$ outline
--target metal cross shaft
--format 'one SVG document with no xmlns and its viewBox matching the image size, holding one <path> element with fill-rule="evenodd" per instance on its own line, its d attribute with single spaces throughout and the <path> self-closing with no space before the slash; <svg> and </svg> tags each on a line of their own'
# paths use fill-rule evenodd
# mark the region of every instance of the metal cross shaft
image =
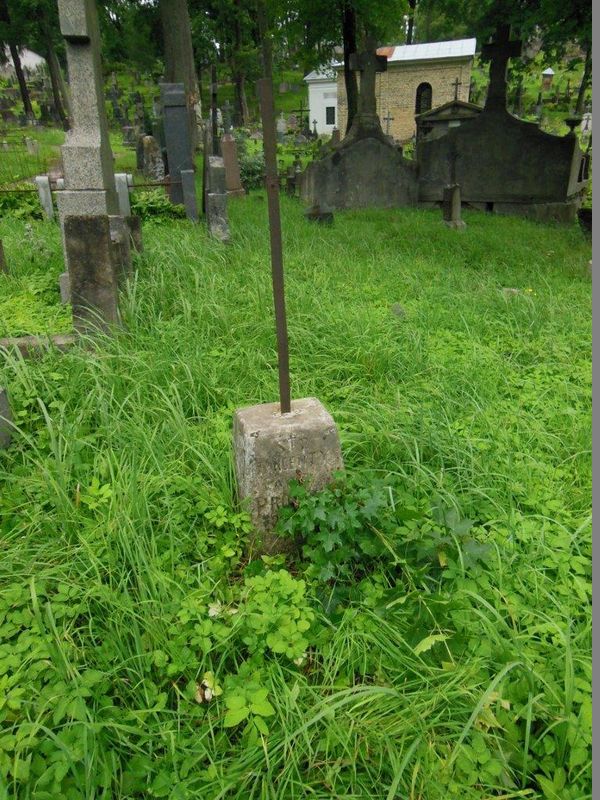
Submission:
<svg viewBox="0 0 600 800">
<path fill-rule="evenodd" d="M 288 340 L 285 301 L 282 243 L 279 197 L 279 181 L 277 163 L 277 144 L 273 97 L 272 77 L 261 78 L 257 83 L 263 131 L 263 148 L 264 152 L 269 221 L 273 292 L 277 340 L 279 379 L 280 407 L 281 413 L 289 413 L 291 409 Z"/>
</svg>

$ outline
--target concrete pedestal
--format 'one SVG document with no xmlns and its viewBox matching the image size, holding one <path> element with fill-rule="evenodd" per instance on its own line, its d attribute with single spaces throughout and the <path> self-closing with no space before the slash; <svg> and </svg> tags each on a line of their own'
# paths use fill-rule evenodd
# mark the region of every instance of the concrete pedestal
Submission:
<svg viewBox="0 0 600 800">
<path fill-rule="evenodd" d="M 276 524 L 279 508 L 287 502 L 289 481 L 295 478 L 305 479 L 313 492 L 327 486 L 335 472 L 344 469 L 338 432 L 333 418 L 316 397 L 292 401 L 291 413 L 281 414 L 279 403 L 262 404 L 237 410 L 234 416 L 234 441 L 235 463 L 239 500 L 248 500 L 252 520 L 256 530 L 263 534 L 263 549 L 272 553 L 282 548 L 277 536 L 269 535 Z"/>
</svg>

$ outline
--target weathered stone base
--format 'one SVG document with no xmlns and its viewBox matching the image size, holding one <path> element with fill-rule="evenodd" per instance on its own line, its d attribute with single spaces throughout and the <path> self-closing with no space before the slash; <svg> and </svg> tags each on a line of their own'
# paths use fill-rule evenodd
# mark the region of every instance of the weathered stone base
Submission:
<svg viewBox="0 0 600 800">
<path fill-rule="evenodd" d="M 77 333 L 89 334 L 100 330 L 108 332 L 112 326 L 119 322 L 118 301 L 118 277 L 121 266 L 117 258 L 117 251 L 111 238 L 110 221 L 109 216 L 66 216 L 64 220 L 64 236 L 70 283 L 70 290 L 74 327 Z"/>
<path fill-rule="evenodd" d="M 0 387 L 0 449 L 4 449 L 8 448 L 12 440 L 13 424 L 13 419 L 11 409 L 9 404 L 7 392 L 4 388 Z"/>
<path fill-rule="evenodd" d="M 59 287 L 61 302 L 64 305 L 71 303 L 71 294 L 69 274 L 67 270 L 59 275 Z"/>
<path fill-rule="evenodd" d="M 129 229 L 130 237 L 130 242 L 131 248 L 134 252 L 139 253 L 143 252 L 143 240 L 141 218 L 135 215 L 132 215 L 125 218 L 127 224 Z"/>
<path fill-rule="evenodd" d="M 392 208 L 416 205 L 418 196 L 417 164 L 402 157 L 402 153 L 396 148 L 378 138 L 370 137 L 358 140 L 346 146 L 342 144 L 329 155 L 310 164 L 300 178 L 300 197 L 311 205 L 320 204 L 333 210 L 363 208 Z"/>
<path fill-rule="evenodd" d="M 289 481 L 295 478 L 305 478 L 314 492 L 322 489 L 331 481 L 333 474 L 344 468 L 338 432 L 334 420 L 321 403 L 315 397 L 292 401 L 291 413 L 281 415 L 279 403 L 262 404 L 237 410 L 234 415 L 233 436 L 238 494 L 241 501 L 248 500 L 253 523 L 258 532 L 264 534 L 262 544 L 264 549 L 270 552 L 285 549 L 277 536 L 269 535 L 275 526 L 280 507 L 287 502 Z"/>
<path fill-rule="evenodd" d="M 206 197 L 206 218 L 210 235 L 222 242 L 226 243 L 231 240 L 227 210 L 227 195 L 224 193 L 213 193 L 209 192 Z"/>
<path fill-rule="evenodd" d="M 515 203 L 495 202 L 485 203 L 467 200 L 468 204 L 474 208 L 500 215 L 518 216 L 538 222 L 544 223 L 575 224 L 579 203 L 570 201 L 545 203 Z"/>
<path fill-rule="evenodd" d="M 466 223 L 462 220 L 443 220 L 446 227 L 453 229 L 461 230 L 467 228 Z"/>
<path fill-rule="evenodd" d="M 68 349 L 76 344 L 78 337 L 74 334 L 56 334 L 48 336 L 29 336 L 0 338 L 0 350 L 18 350 L 22 358 L 26 358 L 40 356 L 50 349 L 54 348 L 60 352 L 64 352 Z"/>
</svg>

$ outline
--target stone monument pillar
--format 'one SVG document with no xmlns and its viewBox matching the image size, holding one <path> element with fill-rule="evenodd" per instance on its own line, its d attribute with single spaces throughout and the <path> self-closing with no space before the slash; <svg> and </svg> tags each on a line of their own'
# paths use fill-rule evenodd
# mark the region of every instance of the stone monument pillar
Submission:
<svg viewBox="0 0 600 800">
<path fill-rule="evenodd" d="M 184 204 L 183 189 L 181 183 L 181 170 L 194 170 L 192 154 L 192 144 L 190 132 L 189 112 L 183 83 L 164 83 L 160 85 L 164 124 L 164 131 L 170 180 L 169 194 L 172 204 Z"/>
<path fill-rule="evenodd" d="M 69 294 L 67 282 L 70 286 L 70 297 L 73 308 L 74 325 L 77 332 L 88 333 L 99 328 L 106 329 L 118 320 L 117 289 L 119 270 L 128 270 L 130 265 L 118 261 L 130 252 L 121 246 L 123 237 L 117 234 L 120 228 L 119 209 L 104 101 L 100 49 L 100 35 L 96 0 L 59 0 L 59 19 L 66 46 L 71 94 L 72 125 L 62 149 L 65 180 L 65 188 L 57 196 L 67 272 L 63 274 L 61 287 Z"/>
</svg>

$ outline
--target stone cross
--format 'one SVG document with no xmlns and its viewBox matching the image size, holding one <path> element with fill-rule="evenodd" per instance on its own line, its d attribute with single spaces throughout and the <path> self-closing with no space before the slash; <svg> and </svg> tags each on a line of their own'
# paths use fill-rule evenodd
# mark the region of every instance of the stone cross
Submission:
<svg viewBox="0 0 600 800">
<path fill-rule="evenodd" d="M 388 111 L 386 115 L 383 119 L 383 120 L 386 124 L 386 135 L 389 135 L 389 132 L 390 122 L 394 121 L 394 117 L 391 116 L 389 110 Z"/>
<path fill-rule="evenodd" d="M 459 98 L 458 96 L 459 94 L 459 87 L 462 86 L 462 82 L 459 81 L 458 76 L 452 84 L 450 85 L 454 87 L 454 99 L 456 102 Z"/>
<path fill-rule="evenodd" d="M 71 100 L 72 124 L 62 148 L 65 182 L 65 190 L 58 193 L 58 201 L 74 326 L 77 332 L 89 333 L 100 328 L 106 330 L 118 322 L 118 278 L 129 269 L 129 238 L 125 230 L 124 219 L 120 217 L 104 101 L 98 14 L 95 0 L 58 0 L 60 27 L 66 44 Z"/>
<path fill-rule="evenodd" d="M 67 133 L 62 155 L 64 165 L 65 189 L 60 198 L 60 216 L 88 214 L 118 214 L 118 203 L 113 170 L 113 157 L 109 142 L 108 125 L 105 111 L 100 52 L 100 34 L 95 0 L 59 0 L 59 10 L 61 30 L 66 42 L 72 112 L 72 128 Z"/>
<path fill-rule="evenodd" d="M 485 107 L 485 111 L 498 110 L 506 110 L 507 92 L 507 84 L 506 75 L 509 58 L 520 56 L 522 51 L 522 41 L 510 41 L 510 25 L 503 24 L 497 26 L 494 42 L 482 46 L 482 56 L 484 60 L 490 60 L 489 84 Z"/>
<path fill-rule="evenodd" d="M 451 184 L 443 188 L 443 203 L 442 207 L 444 224 L 448 227 L 454 229 L 464 229 L 466 224 L 461 217 L 461 193 L 459 184 Z"/>
<path fill-rule="evenodd" d="M 350 69 L 354 71 L 360 71 L 361 75 L 357 117 L 359 117 L 362 125 L 366 127 L 379 127 L 379 121 L 376 108 L 376 76 L 378 72 L 383 72 L 387 70 L 387 57 L 376 55 L 373 39 L 369 39 L 367 43 L 367 51 L 360 54 L 351 54 L 350 59 Z"/>
</svg>

